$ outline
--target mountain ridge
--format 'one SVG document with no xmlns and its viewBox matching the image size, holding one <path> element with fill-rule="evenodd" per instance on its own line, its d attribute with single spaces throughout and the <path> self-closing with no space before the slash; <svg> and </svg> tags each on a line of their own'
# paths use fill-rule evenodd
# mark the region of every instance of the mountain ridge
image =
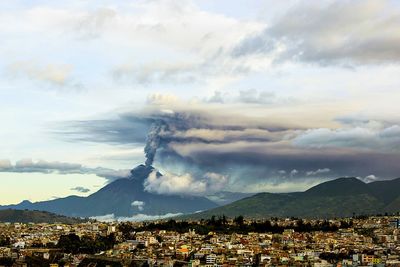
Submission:
<svg viewBox="0 0 400 267">
<path fill-rule="evenodd" d="M 388 212 L 392 213 L 400 211 L 400 178 L 376 182 L 366 183 L 354 177 L 342 177 L 336 179 L 321 183 L 303 192 L 285 193 L 259 193 L 254 195 L 217 208 L 183 217 L 197 219 L 224 215 L 229 217 L 242 216 L 253 218 L 278 217 L 324 218 L 345 217 L 349 217 L 355 214 L 378 214 L 384 212 Z"/>
<path fill-rule="evenodd" d="M 72 224 L 85 222 L 88 220 L 77 218 L 69 217 L 48 212 L 45 211 L 29 210 L 3 209 L 5 210 L 0 210 L 0 222 L 19 223 L 57 223 Z"/>
</svg>

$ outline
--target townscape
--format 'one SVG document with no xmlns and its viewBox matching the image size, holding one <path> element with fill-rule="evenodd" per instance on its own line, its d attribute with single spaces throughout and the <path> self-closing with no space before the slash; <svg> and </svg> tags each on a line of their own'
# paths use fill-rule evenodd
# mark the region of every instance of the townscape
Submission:
<svg viewBox="0 0 400 267">
<path fill-rule="evenodd" d="M 105 222 L 91 221 L 75 224 L 64 224 L 0 223 L 0 266 L 180 266 L 358 266 L 400 266 L 400 235 L 397 216 L 376 216 L 329 220 L 309 220 L 292 218 L 282 219 L 274 218 L 270 220 L 256 221 L 244 220 L 242 216 L 233 219 L 221 218 L 214 218 L 198 221 L 177 221 L 173 220 L 149 222 Z M 212 228 L 216 231 L 206 232 Z"/>
</svg>

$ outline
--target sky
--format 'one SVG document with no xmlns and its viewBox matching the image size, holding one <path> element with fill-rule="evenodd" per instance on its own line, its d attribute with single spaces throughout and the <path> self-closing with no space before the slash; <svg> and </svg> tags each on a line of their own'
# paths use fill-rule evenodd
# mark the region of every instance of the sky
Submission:
<svg viewBox="0 0 400 267">
<path fill-rule="evenodd" d="M 151 175 L 145 182 L 146 191 L 162 194 L 208 195 L 222 190 L 237 192 L 287 192 L 304 190 L 318 183 L 339 177 L 357 177 L 366 182 L 400 177 L 400 79 L 400 6 L 398 2 L 381 0 L 331 1 L 184 0 L 90 1 L 36 1 L 0 1 L 0 204 L 18 203 L 23 200 L 38 201 L 74 195 L 87 196 L 113 180 L 129 177 L 129 170 L 150 158 L 152 165 L 163 173 L 162 177 Z"/>
</svg>

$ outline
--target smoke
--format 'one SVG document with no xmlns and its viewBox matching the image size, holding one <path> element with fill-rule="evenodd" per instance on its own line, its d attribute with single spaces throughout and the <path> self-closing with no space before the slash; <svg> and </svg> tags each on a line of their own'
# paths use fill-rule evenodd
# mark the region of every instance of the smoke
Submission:
<svg viewBox="0 0 400 267">
<path fill-rule="evenodd" d="M 165 124 L 160 120 L 153 122 L 148 133 L 145 146 L 144 149 L 146 159 L 145 164 L 146 166 L 150 166 L 153 164 L 156 153 L 161 141 L 160 132 L 165 128 Z"/>
</svg>

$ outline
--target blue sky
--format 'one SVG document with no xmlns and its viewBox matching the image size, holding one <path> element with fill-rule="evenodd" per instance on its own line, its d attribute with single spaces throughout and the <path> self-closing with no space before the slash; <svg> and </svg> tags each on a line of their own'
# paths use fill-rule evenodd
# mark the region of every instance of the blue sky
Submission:
<svg viewBox="0 0 400 267">
<path fill-rule="evenodd" d="M 166 174 L 162 181 L 152 181 L 148 189 L 163 194 L 207 194 L 220 189 L 251 192 L 262 191 L 280 192 L 302 190 L 322 181 L 341 176 L 355 176 L 367 181 L 399 177 L 400 121 L 398 103 L 400 99 L 399 83 L 400 37 L 400 8 L 395 1 L 210 1 L 144 1 L 1 1 L 0 6 L 0 136 L 0 179 L 3 185 L 0 194 L 0 204 L 16 203 L 26 199 L 37 201 L 74 194 L 87 195 L 114 179 L 126 176 L 129 169 L 145 161 L 143 149 L 150 124 L 155 121 L 165 123 L 154 165 Z M 88 188 L 81 192 L 76 187 Z"/>
</svg>

